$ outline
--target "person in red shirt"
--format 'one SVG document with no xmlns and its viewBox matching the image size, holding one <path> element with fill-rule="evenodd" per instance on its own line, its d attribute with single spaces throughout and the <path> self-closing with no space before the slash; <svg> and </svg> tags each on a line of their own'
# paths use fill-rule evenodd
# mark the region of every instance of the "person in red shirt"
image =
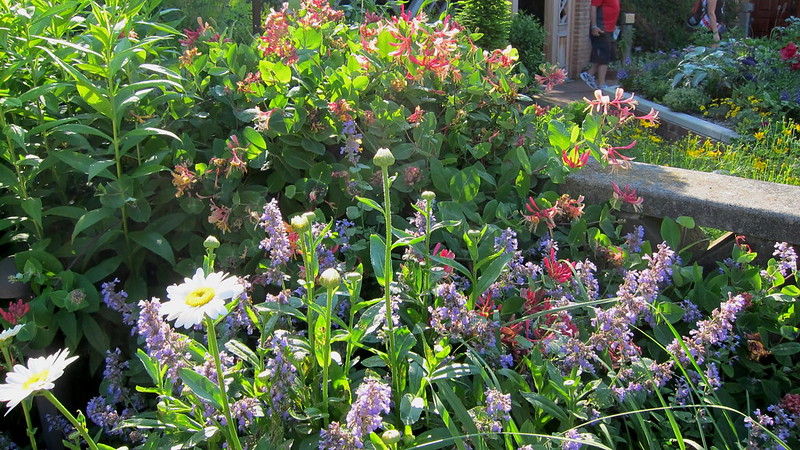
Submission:
<svg viewBox="0 0 800 450">
<path fill-rule="evenodd" d="M 581 79 L 594 89 L 606 87 L 606 75 L 609 63 L 616 58 L 613 36 L 619 16 L 620 10 L 619 0 L 591 0 L 590 21 L 591 25 L 590 36 L 591 43 L 590 68 L 580 74 Z"/>
</svg>

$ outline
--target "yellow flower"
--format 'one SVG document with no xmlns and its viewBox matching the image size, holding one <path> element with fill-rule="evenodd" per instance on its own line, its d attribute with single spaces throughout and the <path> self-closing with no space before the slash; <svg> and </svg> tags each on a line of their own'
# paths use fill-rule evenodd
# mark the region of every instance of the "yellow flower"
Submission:
<svg viewBox="0 0 800 450">
<path fill-rule="evenodd" d="M 764 132 L 760 131 L 755 133 L 754 132 L 754 136 L 757 140 L 761 140 L 764 138 L 765 134 Z"/>
<path fill-rule="evenodd" d="M 753 163 L 753 166 L 755 169 L 760 171 L 766 169 L 766 162 L 765 162 L 762 160 L 757 158 Z"/>
</svg>

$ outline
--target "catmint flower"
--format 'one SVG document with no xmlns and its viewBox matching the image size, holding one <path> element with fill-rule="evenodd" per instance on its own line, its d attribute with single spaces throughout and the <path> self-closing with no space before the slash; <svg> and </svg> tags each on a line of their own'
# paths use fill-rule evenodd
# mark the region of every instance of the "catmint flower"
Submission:
<svg viewBox="0 0 800 450">
<path fill-rule="evenodd" d="M 345 137 L 345 143 L 340 150 L 340 154 L 344 155 L 348 161 L 354 165 L 358 163 L 362 152 L 361 144 L 363 136 L 356 129 L 355 123 L 352 119 L 344 122 L 343 125 L 343 134 Z"/>
<path fill-rule="evenodd" d="M 363 381 L 356 391 L 356 399 L 346 417 L 348 430 L 350 429 L 359 442 L 363 436 L 365 436 L 379 428 L 384 423 L 380 413 L 388 414 L 391 410 L 391 388 L 379 380 L 372 378 L 368 378 Z"/>
<path fill-rule="evenodd" d="M 334 231 L 339 240 L 339 251 L 343 252 L 350 249 L 350 243 L 349 245 L 350 238 L 347 231 L 356 225 L 347 219 L 340 219 L 335 223 Z"/>
<path fill-rule="evenodd" d="M 702 315 L 697 305 L 694 304 L 691 300 L 687 298 L 682 302 L 678 304 L 685 311 L 682 320 L 688 323 L 696 323 L 696 321 L 702 317 Z"/>
<path fill-rule="evenodd" d="M 562 441 L 562 450 L 577 450 L 583 447 L 583 443 L 574 441 L 581 439 L 580 433 L 575 429 L 570 429 L 565 433 L 564 437 L 571 440 Z"/>
<path fill-rule="evenodd" d="M 513 367 L 514 363 L 514 359 L 512 354 L 504 354 L 506 355 L 501 355 L 499 359 L 501 367 L 504 368 L 509 368 Z"/>
<path fill-rule="evenodd" d="M 778 258 L 778 269 L 782 276 L 786 277 L 791 273 L 797 272 L 797 255 L 794 248 L 785 242 L 775 243 L 773 255 Z"/>
<path fill-rule="evenodd" d="M 101 293 L 103 297 L 103 302 L 111 309 L 121 313 L 123 322 L 125 325 L 132 326 L 136 324 L 136 315 L 133 308 L 133 305 L 127 302 L 128 294 L 123 290 L 116 292 L 116 285 L 120 280 L 116 278 L 112 281 L 101 284 Z"/>
<path fill-rule="evenodd" d="M 264 415 L 259 400 L 252 398 L 246 397 L 236 401 L 231 404 L 231 413 L 238 423 L 238 429 L 243 433 L 252 424 L 256 417 L 263 417 Z"/>
<path fill-rule="evenodd" d="M 269 387 L 270 396 L 269 407 L 267 411 L 267 415 L 280 414 L 285 418 L 289 417 L 289 409 L 291 405 L 290 393 L 292 392 L 297 381 L 296 376 L 296 368 L 293 364 L 287 357 L 291 351 L 290 345 L 288 339 L 288 333 L 284 330 L 277 330 L 266 344 L 273 356 L 265 363 L 265 371 L 258 377 L 271 380 Z"/>
<path fill-rule="evenodd" d="M 122 435 L 122 429 L 115 429 L 121 419 L 115 408 L 110 405 L 106 404 L 103 398 L 98 396 L 91 399 L 88 403 L 86 409 L 86 415 L 97 425 L 103 428 L 106 433 L 113 435 Z"/>
<path fill-rule="evenodd" d="M 496 389 L 492 388 L 485 391 L 486 403 L 486 412 L 491 418 L 498 419 L 510 420 L 511 402 L 510 394 L 504 394 Z"/>
<path fill-rule="evenodd" d="M 286 227 L 276 199 L 274 199 L 264 206 L 264 212 L 259 221 L 259 225 L 265 230 L 267 237 L 259 243 L 259 247 L 269 252 L 272 267 L 276 268 L 287 263 L 290 259 L 292 255 L 292 249 Z"/>
<path fill-rule="evenodd" d="M 625 242 L 632 252 L 637 253 L 641 251 L 641 246 L 643 242 L 644 238 L 644 226 L 636 226 L 632 232 L 628 233 L 625 237 Z"/>
<path fill-rule="evenodd" d="M 167 368 L 167 376 L 176 383 L 179 379 L 178 368 L 187 367 L 184 355 L 188 342 L 187 336 L 175 332 L 169 324 L 163 319 L 160 311 L 161 303 L 157 298 L 153 298 L 151 301 L 139 301 L 140 311 L 136 329 L 138 334 L 145 339 L 145 347 L 147 354 L 155 359 L 162 365 Z"/>
<path fill-rule="evenodd" d="M 363 447 L 363 443 L 352 434 L 346 427 L 342 427 L 339 422 L 331 422 L 327 430 L 324 429 L 320 431 L 320 435 L 319 450 L 351 450 Z"/>
<path fill-rule="evenodd" d="M 123 385 L 124 378 L 123 371 L 129 368 L 129 361 L 121 361 L 121 350 L 117 347 L 114 352 L 110 351 L 106 351 L 105 364 L 105 368 L 103 374 L 104 380 L 107 384 L 106 390 L 108 402 L 112 405 L 114 405 L 122 402 L 124 397 L 128 396 L 129 392 L 128 388 Z"/>
<path fill-rule="evenodd" d="M 516 251 L 518 246 L 517 235 L 511 228 L 507 228 L 501 232 L 501 235 L 495 238 L 494 243 L 494 251 L 497 252 L 502 250 L 505 253 L 514 254 Z"/>
<path fill-rule="evenodd" d="M 477 311 L 466 309 L 467 297 L 458 291 L 454 283 L 442 283 L 437 288 L 437 296 L 442 299 L 442 307 L 429 307 L 431 326 L 438 335 L 473 343 L 479 353 L 483 353 L 496 345 L 495 331 L 497 324 L 480 315 Z"/>
<path fill-rule="evenodd" d="M 729 294 L 729 299 L 712 312 L 710 319 L 697 322 L 697 328 L 690 331 L 690 337 L 683 336 L 683 346 L 677 338 L 667 346 L 667 351 L 676 356 L 681 363 L 688 364 L 689 360 L 686 349 L 699 365 L 705 361 L 707 349 L 727 340 L 730 336 L 736 316 L 745 306 L 747 301 L 744 293 L 736 296 Z"/>
</svg>

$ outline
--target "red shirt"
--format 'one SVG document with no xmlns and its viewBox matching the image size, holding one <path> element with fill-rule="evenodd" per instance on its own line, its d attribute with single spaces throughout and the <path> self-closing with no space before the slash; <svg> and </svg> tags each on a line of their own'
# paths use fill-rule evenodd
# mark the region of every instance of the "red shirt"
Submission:
<svg viewBox="0 0 800 450">
<path fill-rule="evenodd" d="M 596 25 L 606 32 L 613 32 L 616 27 L 620 11 L 620 5 L 619 0 L 591 0 L 591 5 L 597 7 L 597 18 Z"/>
</svg>

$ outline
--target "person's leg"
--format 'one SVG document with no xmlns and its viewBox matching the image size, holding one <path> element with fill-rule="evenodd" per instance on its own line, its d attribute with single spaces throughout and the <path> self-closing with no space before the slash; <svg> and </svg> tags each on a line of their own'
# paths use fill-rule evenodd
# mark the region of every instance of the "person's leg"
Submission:
<svg viewBox="0 0 800 450">
<path fill-rule="evenodd" d="M 606 82 L 606 77 L 608 66 L 607 64 L 597 64 L 592 66 L 596 71 L 596 79 L 598 86 L 603 86 Z"/>
</svg>

